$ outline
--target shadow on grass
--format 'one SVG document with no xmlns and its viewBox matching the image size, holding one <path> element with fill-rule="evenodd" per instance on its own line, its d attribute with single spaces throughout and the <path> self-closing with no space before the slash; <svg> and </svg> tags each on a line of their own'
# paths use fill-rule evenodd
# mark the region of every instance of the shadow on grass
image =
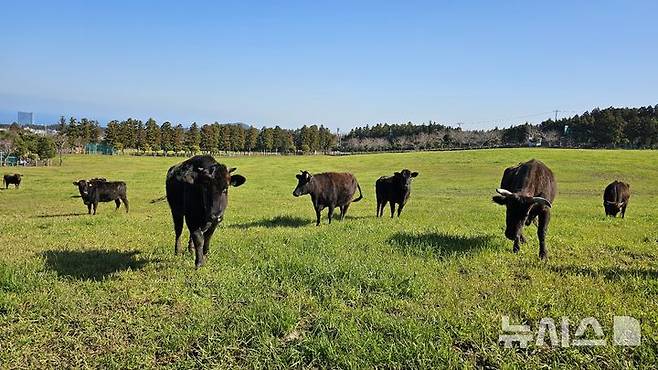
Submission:
<svg viewBox="0 0 658 370">
<path fill-rule="evenodd" d="M 635 277 L 639 277 L 643 279 L 658 279 L 658 271 L 656 270 L 644 268 L 633 268 L 611 267 L 603 267 L 598 269 L 582 266 L 567 265 L 569 266 L 552 266 L 550 269 L 554 272 L 563 275 L 567 274 L 592 277 L 593 278 L 602 276 L 604 280 L 611 281 L 616 281 L 628 277 L 630 278 Z"/>
<path fill-rule="evenodd" d="M 152 261 L 144 259 L 136 259 L 135 256 L 140 253 L 136 251 L 118 251 L 98 250 L 78 251 L 57 250 L 53 251 L 47 251 L 43 254 L 46 260 L 46 266 L 50 269 L 56 271 L 59 277 L 68 277 L 80 280 L 87 280 L 100 281 L 117 272 L 128 270 L 139 270 Z"/>
<path fill-rule="evenodd" d="M 87 215 L 86 211 L 85 213 L 76 213 L 56 214 L 51 214 L 39 215 L 33 217 L 40 218 L 50 218 L 63 217 L 80 216 Z"/>
<path fill-rule="evenodd" d="M 270 219 L 264 219 L 240 224 L 230 225 L 229 227 L 233 228 L 248 229 L 246 228 L 257 227 L 275 228 L 284 227 L 289 227 L 294 228 L 306 226 L 311 224 L 312 220 L 304 218 L 289 216 L 277 216 Z"/>
<path fill-rule="evenodd" d="M 425 256 L 429 255 L 442 256 L 447 256 L 455 254 L 470 254 L 483 249 L 488 249 L 493 238 L 489 236 L 470 236 L 452 235 L 444 233 L 435 233 L 437 232 L 419 234 L 415 234 L 404 232 L 394 234 L 389 240 L 389 243 L 403 252 L 407 254 Z"/>
</svg>

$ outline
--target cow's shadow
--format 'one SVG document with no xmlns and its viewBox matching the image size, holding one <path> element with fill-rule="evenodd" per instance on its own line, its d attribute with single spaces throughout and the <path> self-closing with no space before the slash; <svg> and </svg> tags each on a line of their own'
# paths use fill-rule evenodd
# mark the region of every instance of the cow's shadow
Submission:
<svg viewBox="0 0 658 370">
<path fill-rule="evenodd" d="M 83 216 L 89 214 L 86 212 L 82 213 L 73 213 L 53 214 L 46 214 L 34 216 L 34 217 L 39 218 L 51 218 L 64 217 Z"/>
<path fill-rule="evenodd" d="M 400 232 L 395 234 L 388 240 L 389 244 L 398 249 L 405 254 L 423 256 L 444 256 L 470 254 L 485 249 L 490 249 L 498 246 L 491 242 L 495 239 L 490 236 L 471 236 L 455 235 L 439 232 L 422 233 L 420 234 L 404 232 Z"/>
<path fill-rule="evenodd" d="M 311 219 L 297 217 L 284 215 L 282 216 L 278 216 L 271 218 L 248 222 L 247 223 L 235 224 L 229 226 L 230 228 L 234 228 L 247 229 L 253 227 L 278 228 L 296 228 L 306 226 L 312 223 Z"/>
<path fill-rule="evenodd" d="M 585 266 L 565 265 L 560 266 L 552 266 L 550 270 L 561 275 L 569 274 L 574 275 L 591 277 L 593 278 L 601 276 L 605 281 L 616 281 L 626 277 L 639 277 L 643 279 L 658 279 L 658 270 L 647 268 L 632 268 L 610 267 L 604 267 L 597 269 Z"/>
<path fill-rule="evenodd" d="M 147 264 L 155 261 L 135 257 L 140 253 L 137 251 L 99 250 L 71 251 L 73 250 L 51 250 L 43 253 L 45 260 L 46 267 L 57 272 L 58 276 L 71 278 L 79 280 L 85 280 L 100 281 L 110 277 L 113 273 L 129 270 L 138 270 L 143 268 Z"/>
</svg>

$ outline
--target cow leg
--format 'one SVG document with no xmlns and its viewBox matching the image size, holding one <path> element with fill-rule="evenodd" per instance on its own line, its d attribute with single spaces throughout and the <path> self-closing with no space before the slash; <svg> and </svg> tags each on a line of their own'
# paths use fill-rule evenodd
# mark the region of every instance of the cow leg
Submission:
<svg viewBox="0 0 658 370">
<path fill-rule="evenodd" d="M 390 203 L 390 207 L 391 217 L 392 218 L 394 217 L 395 209 L 395 204 L 392 200 Z"/>
<path fill-rule="evenodd" d="M 93 202 L 93 215 L 96 215 L 97 208 L 98 204 L 98 202 Z"/>
<path fill-rule="evenodd" d="M 209 250 L 210 242 L 212 236 L 217 226 L 217 224 L 213 224 L 204 234 L 204 238 L 203 253 L 204 257 L 208 255 Z"/>
<path fill-rule="evenodd" d="M 88 210 L 88 214 L 91 214 L 92 212 L 92 204 L 90 203 L 87 204 Z"/>
<path fill-rule="evenodd" d="M 621 216 L 623 220 L 625 216 L 626 207 L 626 204 L 624 204 L 621 210 Z"/>
<path fill-rule="evenodd" d="M 121 197 L 121 201 L 122 201 L 125 207 L 126 213 L 128 213 L 129 209 L 129 205 L 128 200 L 126 196 L 122 196 L 124 197 Z"/>
<path fill-rule="evenodd" d="M 345 217 L 348 209 L 350 205 L 349 203 L 345 205 L 341 208 L 341 215 L 340 219 L 341 221 L 344 220 Z"/>
<path fill-rule="evenodd" d="M 399 218 L 402 211 L 404 207 L 404 203 L 400 203 L 402 204 L 399 204 L 397 212 L 398 219 Z"/>
<path fill-rule="evenodd" d="M 544 211 L 539 215 L 538 236 L 540 245 L 539 256 L 542 260 L 546 260 L 548 258 L 548 254 L 545 242 L 545 237 L 548 230 L 548 225 L 550 221 L 550 211 Z"/>
<path fill-rule="evenodd" d="M 328 214 L 329 224 L 331 224 L 332 219 L 335 207 L 333 206 L 329 206 L 328 210 Z"/>
<path fill-rule="evenodd" d="M 377 202 L 376 213 L 376 217 L 379 217 L 380 210 L 380 206 L 381 204 L 378 200 Z"/>
<path fill-rule="evenodd" d="M 194 253 L 194 244 L 192 236 L 190 234 L 190 237 L 188 239 L 188 251 L 190 254 Z"/>
<path fill-rule="evenodd" d="M 513 250 L 514 253 L 518 253 L 520 249 L 521 237 L 517 236 L 514 241 Z"/>
<path fill-rule="evenodd" d="M 119 209 L 121 204 L 120 200 L 119 199 L 115 199 L 115 202 L 116 206 L 115 211 Z"/>
<path fill-rule="evenodd" d="M 315 207 L 316 217 L 316 226 L 318 226 L 320 225 L 320 221 L 322 208 L 318 206 Z"/>
<path fill-rule="evenodd" d="M 203 246 L 204 248 L 204 236 L 202 230 L 196 230 L 193 232 L 191 232 L 191 238 L 193 241 L 196 253 L 195 258 L 195 266 L 198 270 L 204 263 Z"/>
<path fill-rule="evenodd" d="M 175 255 L 177 255 L 181 253 L 181 248 L 180 237 L 182 233 L 184 222 L 183 214 L 173 214 L 173 212 L 172 211 L 172 216 L 174 224 L 175 238 Z"/>
</svg>

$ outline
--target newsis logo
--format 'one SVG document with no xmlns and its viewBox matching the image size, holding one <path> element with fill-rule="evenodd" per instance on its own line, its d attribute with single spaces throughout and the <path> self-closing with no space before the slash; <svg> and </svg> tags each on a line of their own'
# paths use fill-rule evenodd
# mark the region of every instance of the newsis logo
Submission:
<svg viewBox="0 0 658 370">
<path fill-rule="evenodd" d="M 505 334 L 499 335 L 499 343 L 506 348 L 511 348 L 516 344 L 521 348 L 526 348 L 532 344 L 538 347 L 544 346 L 559 347 L 604 346 L 608 345 L 621 346 L 639 346 L 641 342 L 641 333 L 640 322 L 635 318 L 628 316 L 613 316 L 612 338 L 606 337 L 604 330 L 599 321 L 592 317 L 581 319 L 572 338 L 569 317 L 561 317 L 558 328 L 553 318 L 542 318 L 539 322 L 537 329 L 533 332 L 530 325 L 516 325 L 510 324 L 510 316 L 502 316 L 502 330 Z M 611 338 L 611 343 L 607 341 Z"/>
</svg>

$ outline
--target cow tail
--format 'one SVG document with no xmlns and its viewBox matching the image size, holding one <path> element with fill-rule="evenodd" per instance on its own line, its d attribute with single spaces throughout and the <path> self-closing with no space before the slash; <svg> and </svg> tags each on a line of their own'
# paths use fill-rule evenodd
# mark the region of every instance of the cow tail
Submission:
<svg viewBox="0 0 658 370">
<path fill-rule="evenodd" d="M 160 202 L 166 199 L 166 196 L 162 196 L 162 197 L 155 199 L 151 200 L 150 203 L 152 204 Z"/>
<path fill-rule="evenodd" d="M 359 191 L 359 197 L 353 200 L 352 202 L 357 202 L 364 198 L 363 197 L 361 189 L 359 184 L 357 180 L 356 185 L 357 183 L 357 187 Z"/>
</svg>

